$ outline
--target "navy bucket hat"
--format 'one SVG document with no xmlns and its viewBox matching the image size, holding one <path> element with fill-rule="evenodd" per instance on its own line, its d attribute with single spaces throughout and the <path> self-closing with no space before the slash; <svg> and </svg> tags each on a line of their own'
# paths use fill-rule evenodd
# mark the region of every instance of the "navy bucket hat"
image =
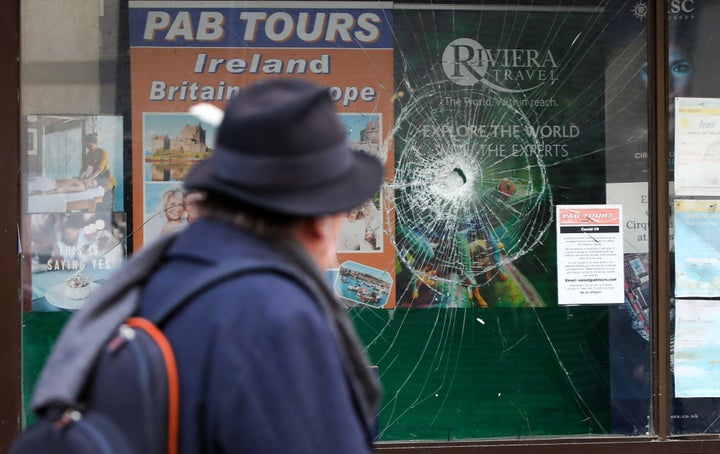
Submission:
<svg viewBox="0 0 720 454">
<path fill-rule="evenodd" d="M 218 129 L 215 148 L 210 156 L 192 169 L 185 179 L 184 186 L 189 190 L 198 190 L 277 213 L 298 216 L 318 216 L 338 213 L 360 205 L 374 195 L 380 188 L 384 179 L 384 167 L 379 159 L 367 153 L 349 149 L 345 129 L 336 112 L 328 90 L 311 82 L 294 79 L 274 79 L 251 85 L 241 90 L 227 103 L 222 121 Z"/>
</svg>

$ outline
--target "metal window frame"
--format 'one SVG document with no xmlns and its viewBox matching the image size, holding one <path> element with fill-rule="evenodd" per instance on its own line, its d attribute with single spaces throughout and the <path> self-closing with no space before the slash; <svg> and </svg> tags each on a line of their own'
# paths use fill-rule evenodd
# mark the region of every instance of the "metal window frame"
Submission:
<svg viewBox="0 0 720 454">
<path fill-rule="evenodd" d="M 6 452 L 10 441 L 20 428 L 22 402 L 21 381 L 21 338 L 22 320 L 19 239 L 20 212 L 19 193 L 20 169 L 20 114 L 19 91 L 20 87 L 19 54 L 20 11 L 19 0 L 11 0 L 2 3 L 0 7 L 0 61 L 3 69 L 0 74 L 0 120 L 2 125 L 3 141 L 2 157 L 0 167 L 0 194 L 4 197 L 0 214 L 0 295 L 0 387 L 0 452 Z"/>
</svg>

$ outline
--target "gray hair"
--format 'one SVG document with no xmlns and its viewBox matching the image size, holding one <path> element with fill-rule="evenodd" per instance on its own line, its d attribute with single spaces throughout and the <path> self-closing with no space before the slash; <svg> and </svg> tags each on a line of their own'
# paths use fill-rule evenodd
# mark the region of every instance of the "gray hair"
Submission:
<svg viewBox="0 0 720 454">
<path fill-rule="evenodd" d="M 196 202 L 199 211 L 200 217 L 216 219 L 229 223 L 239 228 L 264 237 L 286 237 L 301 218 L 294 216 L 276 213 L 260 208 L 231 201 L 224 198 L 219 198 L 206 193 L 203 198 Z"/>
</svg>

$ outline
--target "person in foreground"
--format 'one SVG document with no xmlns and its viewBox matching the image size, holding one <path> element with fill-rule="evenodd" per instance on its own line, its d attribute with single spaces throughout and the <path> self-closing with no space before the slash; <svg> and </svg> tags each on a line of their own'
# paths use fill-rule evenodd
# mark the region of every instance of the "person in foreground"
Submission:
<svg viewBox="0 0 720 454">
<path fill-rule="evenodd" d="M 180 452 L 315 453 L 371 452 L 380 395 L 379 387 L 345 310 L 327 284 L 323 270 L 334 265 L 336 240 L 346 212 L 377 193 L 384 179 L 383 164 L 375 157 L 349 149 L 345 131 L 326 89 L 306 81 L 278 79 L 247 86 L 228 102 L 212 155 L 193 169 L 185 179 L 185 188 L 204 194 L 198 205 L 201 217 L 179 233 L 169 248 L 162 264 L 150 278 L 141 298 L 141 315 L 162 309 L 163 299 L 180 281 L 189 280 L 215 262 L 245 257 L 276 261 L 293 267 L 314 283 L 318 292 L 311 292 L 289 277 L 276 273 L 255 273 L 224 281 L 199 296 L 166 324 L 164 330 L 175 351 L 180 379 Z"/>
</svg>

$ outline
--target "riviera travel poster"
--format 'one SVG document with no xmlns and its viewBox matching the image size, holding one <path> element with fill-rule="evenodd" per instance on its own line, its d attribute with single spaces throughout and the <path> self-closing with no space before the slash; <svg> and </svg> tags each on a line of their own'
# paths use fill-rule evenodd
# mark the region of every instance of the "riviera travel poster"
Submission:
<svg viewBox="0 0 720 454">
<path fill-rule="evenodd" d="M 183 193 L 182 182 L 190 168 L 213 152 L 216 126 L 188 114 L 189 108 L 200 103 L 210 103 L 220 108 L 242 86 L 271 77 L 299 77 L 328 86 L 347 131 L 350 145 L 381 157 L 387 164 L 387 180 L 392 178 L 394 160 L 389 136 L 393 121 L 392 13 L 385 2 L 172 2 L 130 1 L 130 9 L 133 163 L 133 221 L 137 230 L 134 247 L 139 247 L 165 233 L 181 228 L 192 219 L 192 194 Z M 370 202 L 349 212 L 341 233 L 339 264 L 336 289 L 340 296 L 351 302 L 378 307 L 393 305 L 392 276 L 385 272 L 393 262 L 394 250 L 388 232 L 392 231 L 392 202 L 380 191 Z"/>
<path fill-rule="evenodd" d="M 603 24 L 602 15 L 596 7 L 553 7 L 551 12 L 541 8 L 511 9 L 464 6 L 461 13 L 448 6 L 429 5 L 425 8 L 394 6 L 396 107 L 394 135 L 396 175 L 393 183 L 396 209 L 396 239 L 400 269 L 398 276 L 398 305 L 402 307 L 541 307 L 557 305 L 554 221 L 554 204 L 604 203 L 604 159 L 602 122 L 604 104 L 603 100 L 602 51 L 597 42 Z"/>
</svg>

